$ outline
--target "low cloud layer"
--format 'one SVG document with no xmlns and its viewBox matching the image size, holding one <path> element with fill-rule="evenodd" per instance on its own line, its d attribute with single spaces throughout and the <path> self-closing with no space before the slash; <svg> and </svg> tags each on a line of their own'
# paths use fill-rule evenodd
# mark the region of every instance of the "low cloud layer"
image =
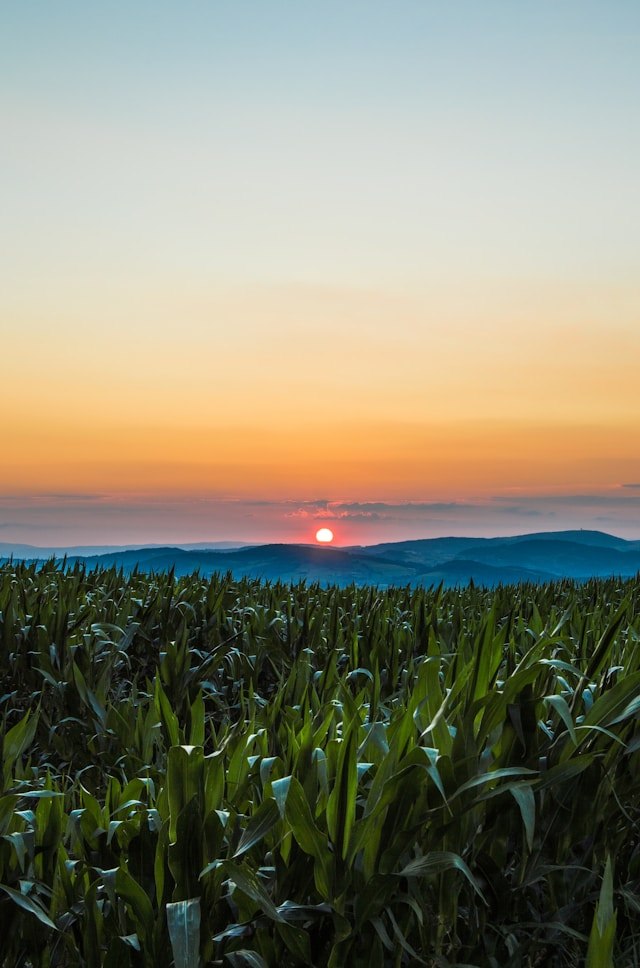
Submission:
<svg viewBox="0 0 640 968">
<path fill-rule="evenodd" d="M 600 528 L 631 538 L 640 538 L 640 495 L 632 492 L 638 485 L 623 484 L 595 493 L 505 494 L 465 501 L 332 501 L 325 498 L 298 501 L 228 500 L 205 496 L 122 495 L 91 493 L 0 495 L 0 532 L 3 542 L 22 542 L 44 546 L 95 544 L 178 543 L 233 540 L 241 542 L 311 542 L 319 525 L 326 524 L 333 529 L 338 544 L 362 544 L 445 535 L 498 535 L 573 528 Z"/>
</svg>

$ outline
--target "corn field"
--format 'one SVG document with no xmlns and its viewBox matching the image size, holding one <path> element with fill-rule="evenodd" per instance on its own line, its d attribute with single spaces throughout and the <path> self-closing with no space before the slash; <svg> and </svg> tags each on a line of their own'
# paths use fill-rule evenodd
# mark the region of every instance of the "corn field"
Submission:
<svg viewBox="0 0 640 968">
<path fill-rule="evenodd" d="M 2 790 L 0 797 L 0 964 L 2 968 L 276 966 L 586 966 L 640 965 L 640 586 L 637 581 L 602 580 L 480 589 L 333 588 L 242 580 L 84 570 L 51 561 L 37 566 L 11 562 L 0 568 L 0 691 Z"/>
</svg>

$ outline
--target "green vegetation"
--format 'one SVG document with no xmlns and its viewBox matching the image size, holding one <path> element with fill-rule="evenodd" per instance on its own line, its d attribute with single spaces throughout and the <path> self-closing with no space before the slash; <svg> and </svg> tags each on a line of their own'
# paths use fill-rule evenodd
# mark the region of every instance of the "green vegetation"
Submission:
<svg viewBox="0 0 640 968">
<path fill-rule="evenodd" d="M 636 581 L 600 581 L 460 590 L 338 588 L 161 575 L 66 569 L 50 562 L 41 567 L 10 563 L 0 569 L 0 714 L 2 718 L 2 783 L 0 823 L 0 966 L 229 966 L 572 965 L 606 966 L 640 964 L 640 587 Z"/>
</svg>

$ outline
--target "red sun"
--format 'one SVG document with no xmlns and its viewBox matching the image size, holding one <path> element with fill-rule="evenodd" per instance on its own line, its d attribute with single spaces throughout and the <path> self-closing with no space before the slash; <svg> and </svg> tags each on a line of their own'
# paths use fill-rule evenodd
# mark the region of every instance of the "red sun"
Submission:
<svg viewBox="0 0 640 968">
<path fill-rule="evenodd" d="M 334 533 L 328 528 L 324 527 L 319 529 L 316 533 L 315 537 L 317 542 L 326 544 L 331 543 L 334 539 Z"/>
</svg>

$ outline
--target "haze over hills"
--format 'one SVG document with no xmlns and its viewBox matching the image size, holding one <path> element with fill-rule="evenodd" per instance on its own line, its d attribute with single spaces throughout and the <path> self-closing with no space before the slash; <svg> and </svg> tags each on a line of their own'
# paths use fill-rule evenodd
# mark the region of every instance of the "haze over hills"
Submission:
<svg viewBox="0 0 640 968">
<path fill-rule="evenodd" d="M 49 546 L 41 547 L 23 543 L 0 542 L 0 558 L 11 556 L 38 559 L 47 559 L 51 557 L 72 556 L 84 557 L 123 552 L 130 550 L 141 550 L 140 544 L 118 545 Z M 223 551 L 248 546 L 246 542 L 228 541 L 213 542 L 181 543 L 173 547 L 185 550 L 197 550 L 202 549 Z M 144 544 L 141 549 L 162 549 L 165 545 L 158 543 Z"/>
<path fill-rule="evenodd" d="M 66 554 L 68 562 L 84 561 L 88 567 L 115 566 L 126 570 L 162 571 L 174 568 L 177 575 L 189 574 L 197 570 L 205 577 L 220 572 L 272 580 L 298 581 L 302 579 L 342 585 L 371 583 L 381 586 L 408 584 L 467 584 L 471 579 L 477 584 L 492 586 L 501 583 L 525 581 L 543 582 L 559 578 L 585 579 L 590 577 L 633 576 L 640 572 L 640 540 L 630 541 L 602 532 L 585 530 L 526 534 L 510 537 L 486 538 L 456 537 L 413 540 L 369 546 L 335 547 L 296 544 L 238 545 L 231 542 L 171 547 L 158 546 L 105 548 L 83 548 L 55 549 L 57 556 Z M 54 550 L 5 544 L 0 546 L 0 555 L 29 559 L 49 558 Z"/>
</svg>

